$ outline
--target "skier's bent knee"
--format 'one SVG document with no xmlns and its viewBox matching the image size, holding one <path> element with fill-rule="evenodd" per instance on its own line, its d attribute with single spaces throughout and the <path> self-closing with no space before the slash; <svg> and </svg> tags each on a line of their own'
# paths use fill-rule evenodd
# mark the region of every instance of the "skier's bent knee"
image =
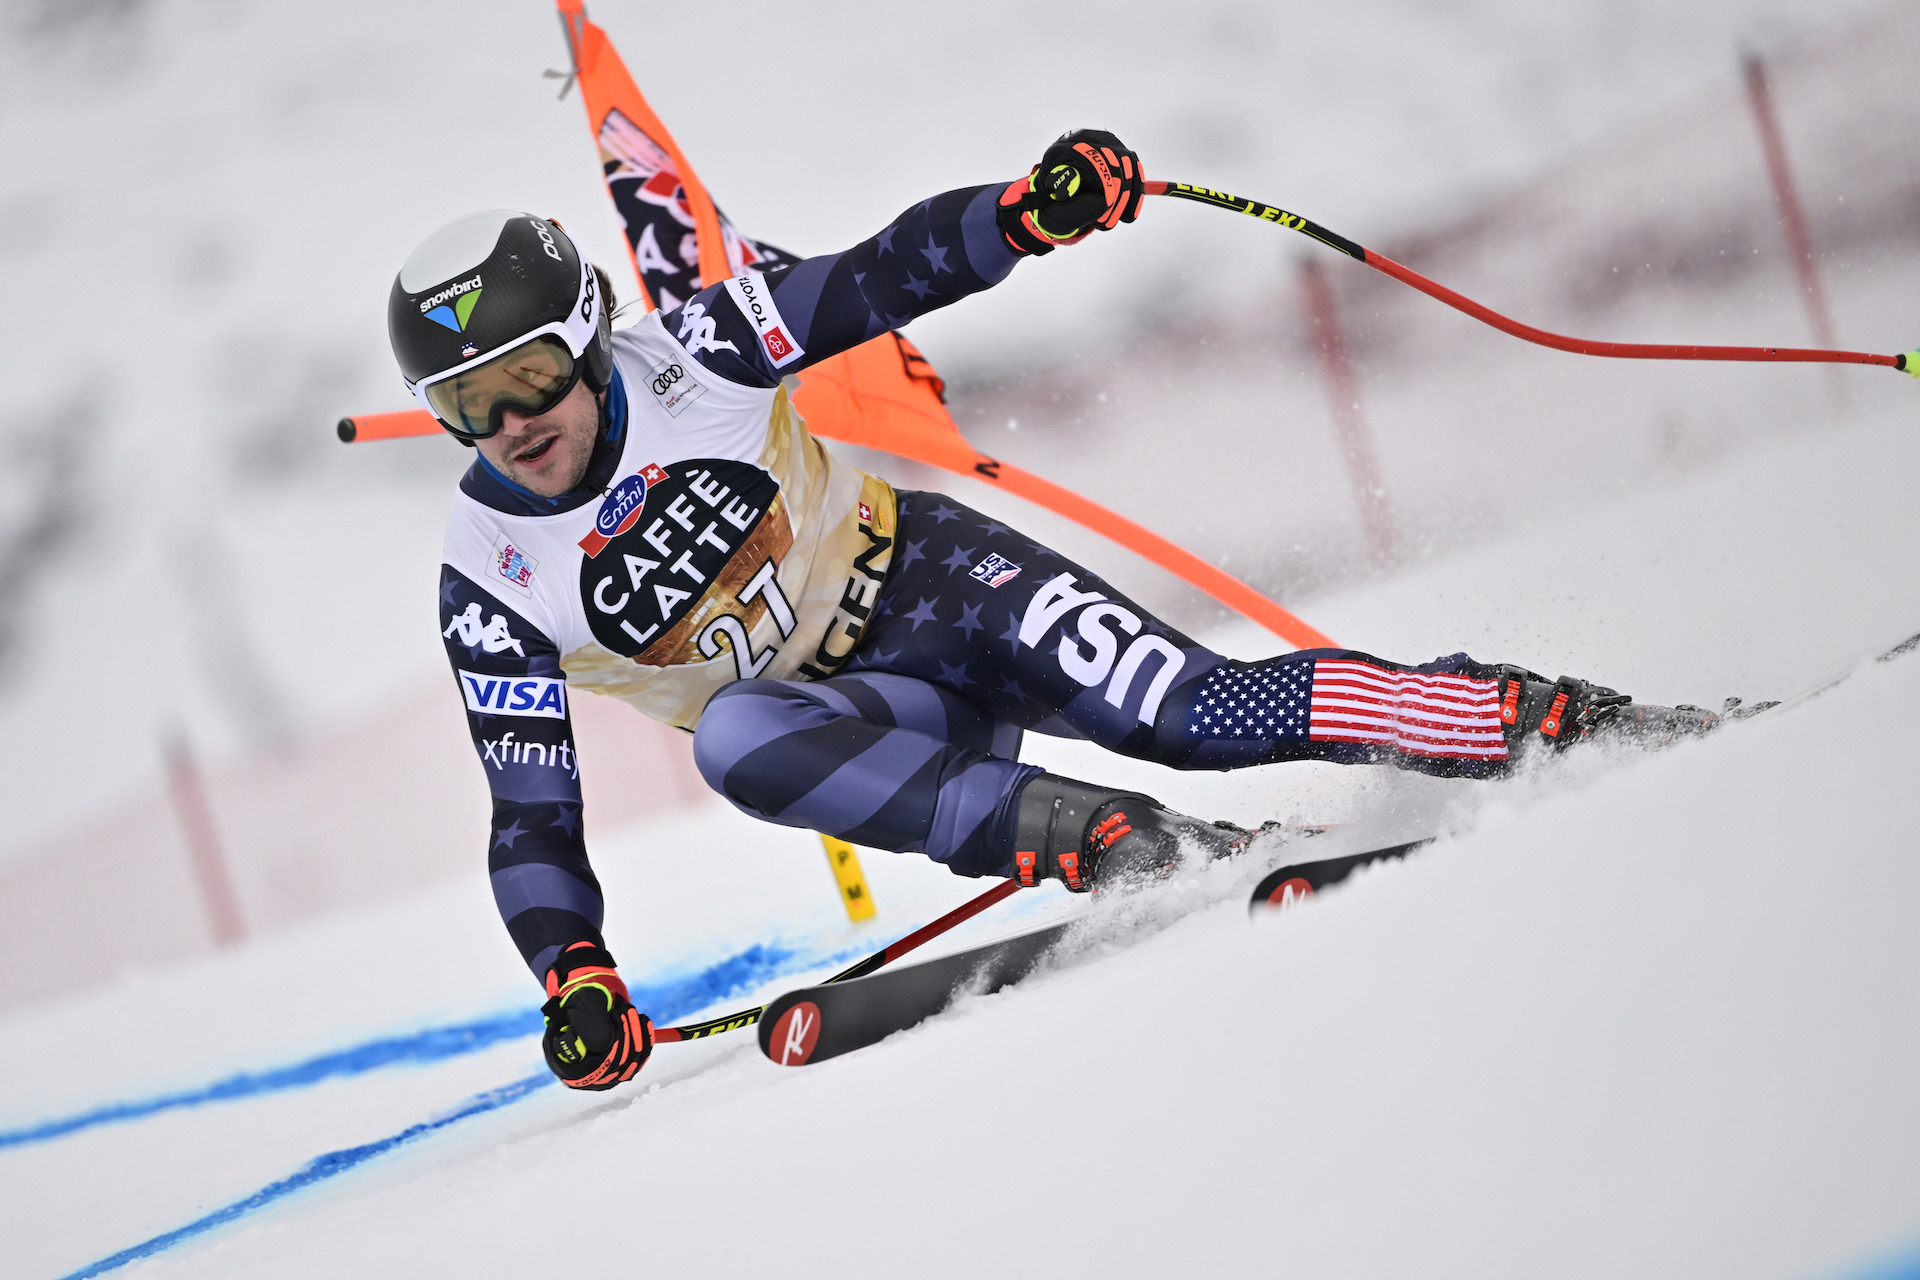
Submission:
<svg viewBox="0 0 1920 1280">
<path fill-rule="evenodd" d="M 694 734 L 693 753 L 698 770 L 711 789 L 727 795 L 726 776 L 746 753 L 790 730 L 794 706 L 813 702 L 790 682 L 770 679 L 754 678 L 735 681 L 720 688 L 707 703 Z"/>
</svg>

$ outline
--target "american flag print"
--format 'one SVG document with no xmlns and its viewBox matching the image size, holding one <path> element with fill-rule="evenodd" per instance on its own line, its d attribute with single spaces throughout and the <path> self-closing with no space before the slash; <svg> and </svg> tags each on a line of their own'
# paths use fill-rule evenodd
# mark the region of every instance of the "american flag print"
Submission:
<svg viewBox="0 0 1920 1280">
<path fill-rule="evenodd" d="M 1244 667 L 1220 667 L 1206 675 L 1188 714 L 1187 732 L 1199 738 L 1367 744 L 1429 758 L 1496 761 L 1508 758 L 1501 725 L 1497 682 L 1458 675 L 1417 673 L 1355 659 L 1315 658 Z"/>
</svg>

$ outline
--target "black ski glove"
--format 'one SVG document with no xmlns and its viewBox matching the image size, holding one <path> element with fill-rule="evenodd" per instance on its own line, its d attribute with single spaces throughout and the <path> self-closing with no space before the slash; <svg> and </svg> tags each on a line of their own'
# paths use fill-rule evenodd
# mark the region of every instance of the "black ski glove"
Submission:
<svg viewBox="0 0 1920 1280">
<path fill-rule="evenodd" d="M 1110 132 L 1084 129 L 1066 133 L 1047 148 L 1039 165 L 1026 177 L 1008 185 L 999 199 L 998 222 L 1009 243 L 1020 252 L 1041 255 L 1061 244 L 1077 243 L 1094 229 L 1107 230 L 1137 218 L 1145 194 L 1144 177 L 1138 156 Z"/>
<path fill-rule="evenodd" d="M 654 1045 L 649 1018 L 635 1010 L 609 952 L 592 942 L 582 942 L 566 947 L 547 974 L 546 988 L 550 998 L 541 1009 L 547 1023 L 542 1046 L 549 1069 L 569 1088 L 604 1091 L 632 1077 L 642 1068 Z"/>
</svg>

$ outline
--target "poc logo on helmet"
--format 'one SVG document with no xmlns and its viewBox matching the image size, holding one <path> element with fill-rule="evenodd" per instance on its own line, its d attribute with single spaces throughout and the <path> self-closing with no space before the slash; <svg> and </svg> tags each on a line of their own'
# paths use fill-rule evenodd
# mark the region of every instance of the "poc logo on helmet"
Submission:
<svg viewBox="0 0 1920 1280">
<path fill-rule="evenodd" d="M 556 261 L 563 261 L 562 255 L 558 249 L 556 241 L 544 222 L 537 219 L 528 219 L 542 243 L 545 253 Z"/>
</svg>

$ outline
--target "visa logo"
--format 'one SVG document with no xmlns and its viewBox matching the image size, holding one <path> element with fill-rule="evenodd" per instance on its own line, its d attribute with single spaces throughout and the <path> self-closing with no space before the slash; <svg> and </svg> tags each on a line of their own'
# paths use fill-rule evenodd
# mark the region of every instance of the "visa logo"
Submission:
<svg viewBox="0 0 1920 1280">
<path fill-rule="evenodd" d="M 564 679 L 542 677 L 499 677 L 459 671 L 458 675 L 468 710 L 483 714 L 565 719 L 567 715 Z"/>
</svg>

